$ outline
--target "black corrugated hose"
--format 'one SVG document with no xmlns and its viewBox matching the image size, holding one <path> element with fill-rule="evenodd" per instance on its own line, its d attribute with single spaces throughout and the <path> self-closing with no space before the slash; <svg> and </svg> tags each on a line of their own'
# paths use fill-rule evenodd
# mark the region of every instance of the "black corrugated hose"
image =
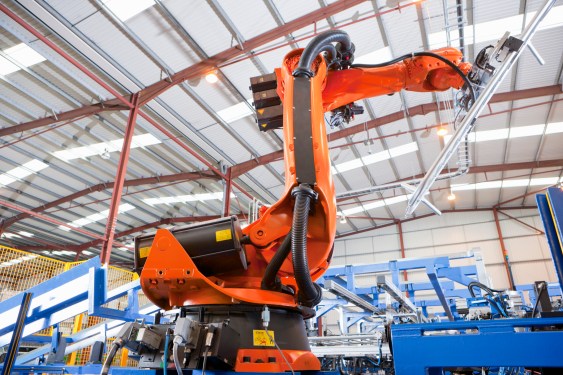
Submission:
<svg viewBox="0 0 563 375">
<path fill-rule="evenodd" d="M 308 219 L 311 203 L 311 201 L 316 201 L 318 194 L 306 184 L 302 184 L 292 190 L 292 194 L 296 199 L 294 208 L 292 229 L 291 236 L 291 246 L 295 280 L 299 289 L 298 299 L 301 304 L 307 307 L 312 307 L 318 304 L 322 298 L 322 291 L 319 285 L 312 281 L 308 264 L 307 246 Z"/>
<path fill-rule="evenodd" d="M 353 54 L 354 48 L 347 33 L 340 30 L 333 30 L 322 33 L 311 40 L 302 53 L 298 66 L 293 72 L 293 76 L 306 76 L 310 78 L 314 76 L 311 66 L 315 58 L 323 51 L 331 51 L 328 53 L 333 53 L 331 48 L 326 46 L 335 43 L 339 43 L 336 49 L 338 49 L 341 54 Z"/>
<path fill-rule="evenodd" d="M 278 248 L 274 256 L 269 263 L 265 271 L 261 284 L 261 288 L 267 290 L 272 290 L 281 291 L 282 286 L 280 281 L 276 276 L 283 263 L 289 254 L 291 250 L 291 236 L 292 232 L 290 231 L 281 244 Z"/>
</svg>

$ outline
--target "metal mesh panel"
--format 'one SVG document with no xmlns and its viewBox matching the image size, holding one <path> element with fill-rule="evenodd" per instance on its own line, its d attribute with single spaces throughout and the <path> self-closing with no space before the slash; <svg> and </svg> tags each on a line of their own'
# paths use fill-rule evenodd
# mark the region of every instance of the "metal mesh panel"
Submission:
<svg viewBox="0 0 563 375">
<path fill-rule="evenodd" d="M 0 301 L 6 300 L 24 291 L 61 273 L 65 270 L 65 262 L 26 252 L 14 249 L 0 245 Z"/>
<path fill-rule="evenodd" d="M 66 262 L 15 249 L 0 245 L 0 302 L 8 299 L 61 273 L 74 267 L 84 262 Z M 106 319 L 89 315 L 85 313 L 78 316 L 59 323 L 59 330 L 65 335 L 70 335 L 79 331 L 106 321 Z M 120 268 L 109 266 L 107 274 L 107 289 L 112 290 L 128 283 L 139 277 L 134 273 Z M 88 361 L 92 347 L 87 347 L 67 356 L 67 365 L 85 365 Z M 112 366 L 124 365 L 133 367 L 137 365 L 137 361 L 124 358 L 128 354 L 121 351 L 116 355 Z M 122 310 L 127 306 L 127 297 L 125 296 L 103 305 L 107 307 Z M 141 293 L 139 293 L 139 306 L 149 303 L 148 299 Z M 52 336 L 52 328 L 48 328 L 36 334 Z M 40 346 L 36 344 L 22 342 L 22 346 L 31 347 Z M 110 346 L 114 339 L 110 338 L 106 342 L 106 349 Z"/>
</svg>

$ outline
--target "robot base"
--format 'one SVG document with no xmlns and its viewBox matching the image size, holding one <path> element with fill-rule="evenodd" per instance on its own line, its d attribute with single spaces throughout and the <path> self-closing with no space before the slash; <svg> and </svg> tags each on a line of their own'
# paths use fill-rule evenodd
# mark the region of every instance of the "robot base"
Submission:
<svg viewBox="0 0 563 375">
<path fill-rule="evenodd" d="M 172 331 L 168 353 L 173 354 L 171 342 L 182 340 L 181 349 L 174 354 L 183 368 L 189 370 L 252 372 L 274 373 L 288 371 L 320 371 L 320 362 L 311 351 L 307 336 L 303 313 L 296 309 L 273 307 L 269 309 L 269 322 L 267 330 L 264 328 L 263 319 L 264 306 L 245 304 L 235 305 L 210 305 L 183 307 L 175 324 L 159 324 L 147 327 L 156 336 L 164 337 L 167 331 Z M 158 349 L 135 351 L 140 355 L 139 368 L 162 369 L 162 358 L 165 340 L 159 340 L 161 344 L 151 346 Z M 167 368 L 174 368 L 173 360 L 169 360 Z"/>
</svg>

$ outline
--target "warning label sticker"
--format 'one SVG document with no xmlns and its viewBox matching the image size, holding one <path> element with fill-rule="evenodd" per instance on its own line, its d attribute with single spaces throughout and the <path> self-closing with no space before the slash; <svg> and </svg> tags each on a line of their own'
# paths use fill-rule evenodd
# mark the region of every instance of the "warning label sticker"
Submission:
<svg viewBox="0 0 563 375">
<path fill-rule="evenodd" d="M 149 246 L 147 247 L 141 247 L 139 250 L 139 256 L 140 258 L 144 258 L 148 257 L 149 253 L 150 253 L 151 247 Z"/>
<path fill-rule="evenodd" d="M 274 333 L 275 332 L 271 331 L 266 332 L 265 330 L 253 330 L 253 345 L 256 346 L 271 346 L 271 347 L 275 346 L 273 341 L 271 340 L 273 339 L 275 340 Z"/>
<path fill-rule="evenodd" d="M 232 234 L 230 229 L 224 229 L 226 230 L 222 230 L 216 231 L 216 242 L 219 242 L 228 240 L 232 239 Z"/>
</svg>

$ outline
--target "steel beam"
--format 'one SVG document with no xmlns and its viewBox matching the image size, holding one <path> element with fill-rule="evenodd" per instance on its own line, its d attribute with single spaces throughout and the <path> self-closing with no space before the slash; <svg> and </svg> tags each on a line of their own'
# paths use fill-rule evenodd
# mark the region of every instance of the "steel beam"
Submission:
<svg viewBox="0 0 563 375">
<path fill-rule="evenodd" d="M 285 36 L 296 30 L 301 29 L 321 20 L 360 4 L 364 0 L 341 0 L 322 8 L 321 8 L 267 32 L 246 41 L 239 45 L 230 48 L 198 63 L 180 71 L 139 91 L 139 105 L 144 105 L 155 98 L 168 89 L 189 79 L 202 76 L 210 70 L 216 68 L 221 64 Z M 74 65 L 84 73 L 111 93 L 116 98 L 106 102 L 82 107 L 72 111 L 77 111 L 82 115 L 91 115 L 111 108 L 120 103 L 124 104 L 127 108 L 131 108 L 131 103 L 90 71 L 73 59 L 60 48 L 15 14 L 4 5 L 0 3 L 0 10 Z M 0 130 L 0 136 L 21 132 L 23 128 L 27 130 L 57 122 L 52 116 L 35 121 Z M 57 115 L 57 117 L 64 116 L 68 120 L 73 114 L 69 111 Z"/>
<path fill-rule="evenodd" d="M 108 265 L 110 260 L 111 253 L 117 221 L 118 211 L 121 199 L 129 158 L 132 140 L 139 110 L 139 95 L 135 94 L 132 101 L 133 106 L 130 111 L 119 160 L 114 185 L 108 217 L 106 225 L 105 238 L 101 254 L 101 260 L 104 265 Z"/>
<path fill-rule="evenodd" d="M 232 169 L 228 168 L 226 175 L 227 177 L 224 182 L 225 184 L 224 188 L 223 205 L 223 211 L 222 216 L 225 217 L 229 216 L 230 214 L 231 190 L 232 192 Z"/>
<path fill-rule="evenodd" d="M 545 232 L 521 220 L 498 209 L 497 212 L 502 214 L 507 217 L 531 229 L 535 231 L 537 235 L 538 234 L 545 234 Z"/>
<path fill-rule="evenodd" d="M 95 233 L 76 227 L 72 226 L 68 224 L 49 217 L 26 209 L 10 202 L 5 201 L 0 199 L 0 206 L 5 206 L 5 207 L 30 214 L 32 216 L 51 223 L 59 226 L 63 226 L 82 234 L 94 238 L 101 240 L 105 240 L 105 238 Z M 126 245 L 120 244 L 124 246 Z"/>
<path fill-rule="evenodd" d="M 184 172 L 175 174 L 126 180 L 124 182 L 123 186 L 125 187 L 156 184 L 169 182 L 184 181 L 190 181 L 207 178 L 212 179 L 218 179 L 219 177 L 210 171 L 203 171 L 199 172 Z M 114 188 L 115 184 L 114 182 L 97 184 L 56 200 L 34 208 L 31 211 L 39 213 L 47 210 L 51 208 L 59 206 L 65 203 L 73 201 L 81 197 L 94 193 Z M 21 213 L 3 221 L 0 225 L 5 229 L 14 223 L 32 216 L 26 213 Z"/>
<path fill-rule="evenodd" d="M 110 86 L 75 59 L 68 54 L 61 48 L 44 36 L 37 30 L 9 9 L 6 5 L 0 4 L 0 11 L 2 12 L 26 30 L 44 43 L 50 48 L 66 60 L 72 64 L 83 73 L 110 93 L 115 96 L 116 99 L 128 108 L 133 107 L 132 103 Z M 93 107 L 99 109 L 100 104 L 98 104 Z"/>
<path fill-rule="evenodd" d="M 355 305 L 366 311 L 373 313 L 381 313 L 380 309 L 369 302 L 350 291 L 346 288 L 340 285 L 333 280 L 327 280 L 324 284 L 324 288 L 334 294 Z"/>
</svg>

